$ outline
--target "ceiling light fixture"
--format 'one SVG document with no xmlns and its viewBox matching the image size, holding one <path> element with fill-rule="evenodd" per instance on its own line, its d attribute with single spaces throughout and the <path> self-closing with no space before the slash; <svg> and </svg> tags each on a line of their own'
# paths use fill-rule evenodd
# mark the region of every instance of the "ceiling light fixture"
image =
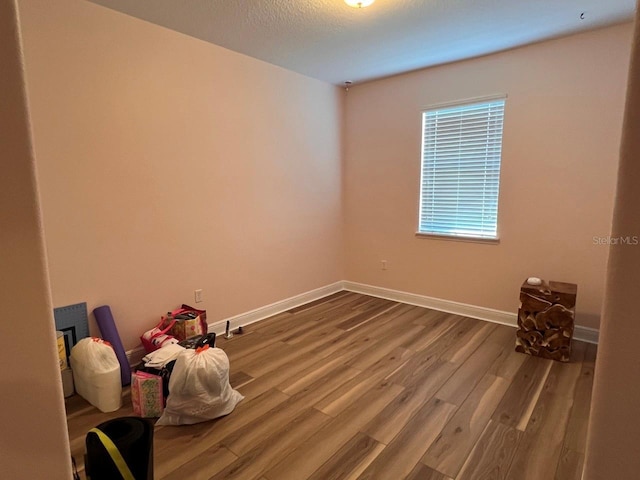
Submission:
<svg viewBox="0 0 640 480">
<path fill-rule="evenodd" d="M 374 3 L 375 0 L 344 0 L 346 4 L 352 7 L 357 8 L 362 8 L 367 7 Z"/>
</svg>

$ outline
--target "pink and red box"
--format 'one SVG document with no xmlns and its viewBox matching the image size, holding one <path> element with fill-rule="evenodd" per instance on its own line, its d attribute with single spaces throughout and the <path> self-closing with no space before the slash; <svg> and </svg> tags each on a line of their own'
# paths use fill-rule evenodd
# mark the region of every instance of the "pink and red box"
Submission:
<svg viewBox="0 0 640 480">
<path fill-rule="evenodd" d="M 164 409 L 164 405 L 162 381 L 162 377 L 145 372 L 137 371 L 132 374 L 131 387 L 131 395 L 134 414 L 144 418 L 153 418 L 161 416 Z"/>
</svg>

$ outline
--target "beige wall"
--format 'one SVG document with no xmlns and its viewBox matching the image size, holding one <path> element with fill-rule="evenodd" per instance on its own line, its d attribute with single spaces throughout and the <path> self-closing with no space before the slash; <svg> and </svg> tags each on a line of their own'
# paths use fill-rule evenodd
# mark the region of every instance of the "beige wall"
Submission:
<svg viewBox="0 0 640 480">
<path fill-rule="evenodd" d="M 86 301 L 90 309 L 105 303 L 111 306 L 126 348 L 136 347 L 140 333 L 152 326 L 163 312 L 183 302 L 193 303 L 194 289 L 202 288 L 210 322 L 245 312 L 342 279 L 341 238 L 341 177 L 340 128 L 342 91 L 332 86 L 81 0 L 29 0 L 21 3 L 29 97 L 32 114 L 54 304 L 59 306 Z"/>
<path fill-rule="evenodd" d="M 111 303 L 127 348 L 135 347 L 137 335 L 164 309 L 191 298 L 193 288 L 203 288 L 212 321 L 344 278 L 513 312 L 519 281 L 530 273 L 580 283 L 579 323 L 596 327 L 608 249 L 592 245 L 592 237 L 609 233 L 631 26 L 621 26 L 358 86 L 349 92 L 344 130 L 340 128 L 340 93 L 330 86 L 78 0 L 21 2 L 28 77 L 48 250 L 56 306 L 86 300 L 90 307 Z M 4 321 L 0 323 L 3 364 L 20 366 L 2 369 L 0 465 L 9 478 L 69 478 L 69 453 L 57 364 L 42 230 L 12 0 L 0 0 L 0 132 L 3 171 L 10 180 L 0 193 L 0 271 L 5 272 L 0 290 Z M 500 246 L 416 239 L 420 108 L 434 103 L 495 93 L 508 93 L 500 222 Z M 586 478 L 631 478 L 638 470 L 636 411 L 640 398 L 628 379 L 637 373 L 635 300 L 640 246 L 613 249 L 599 358 Z M 638 185 L 638 90 L 634 84 L 630 100 L 614 234 L 637 235 Z M 346 273 L 342 272 L 341 194 L 345 193 Z M 15 328 L 15 318 L 29 319 L 30 348 L 24 348 L 24 334 Z M 341 182 L 340 148 L 347 155 L 346 178 Z M 380 259 L 389 261 L 389 271 L 380 271 Z"/>
<path fill-rule="evenodd" d="M 22 57 L 20 49 L 15 4 L 14 0 L 0 0 L 0 161 L 3 183 L 0 193 L 0 304 L 3 308 L 0 323 L 0 366 L 0 477 L 13 480 L 34 479 L 67 480 L 71 478 L 69 445 L 67 436 L 55 337 L 34 163 L 31 147 L 30 129 L 23 82 Z"/>
<path fill-rule="evenodd" d="M 610 229 L 630 42 L 631 26 L 627 24 L 537 44 L 490 56 L 429 69 L 356 86 L 347 93 L 345 130 L 345 185 L 346 279 L 354 281 L 515 313 L 520 283 L 530 275 L 578 284 L 577 324 L 598 328 L 608 247 L 593 244 L 593 236 L 608 236 Z M 499 214 L 500 245 L 496 245 L 416 238 L 419 188 L 421 109 L 430 105 L 496 94 L 507 94 Z M 382 271 L 380 261 L 388 261 L 388 270 Z"/>
<path fill-rule="evenodd" d="M 640 406 L 640 356 L 638 350 L 638 339 L 640 335 L 640 326 L 638 314 L 638 297 L 640 281 L 640 245 L 612 246 L 610 254 L 601 333 L 596 368 L 584 480 L 634 479 L 640 476 L 640 420 L 638 414 Z M 640 236 L 640 13 L 638 11 L 628 89 L 612 235 L 616 236 Z"/>
</svg>

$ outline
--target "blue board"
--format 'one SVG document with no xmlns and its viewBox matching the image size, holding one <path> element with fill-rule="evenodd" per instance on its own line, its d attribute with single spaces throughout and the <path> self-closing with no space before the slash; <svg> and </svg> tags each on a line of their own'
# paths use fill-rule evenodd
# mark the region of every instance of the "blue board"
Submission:
<svg viewBox="0 0 640 480">
<path fill-rule="evenodd" d="M 57 331 L 62 331 L 64 335 L 66 350 L 68 356 L 73 346 L 81 339 L 89 336 L 87 306 L 86 302 L 57 308 L 54 309 L 55 324 Z"/>
</svg>

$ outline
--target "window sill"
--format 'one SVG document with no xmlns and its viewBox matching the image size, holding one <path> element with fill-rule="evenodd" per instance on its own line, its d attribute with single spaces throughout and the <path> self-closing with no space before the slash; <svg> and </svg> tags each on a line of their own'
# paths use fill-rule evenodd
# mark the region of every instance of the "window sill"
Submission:
<svg viewBox="0 0 640 480">
<path fill-rule="evenodd" d="M 416 238 L 425 239 L 430 239 L 450 241 L 455 241 L 471 243 L 492 244 L 496 245 L 500 243 L 500 238 L 489 238 L 469 237 L 450 235 L 416 232 L 415 234 Z"/>
</svg>

